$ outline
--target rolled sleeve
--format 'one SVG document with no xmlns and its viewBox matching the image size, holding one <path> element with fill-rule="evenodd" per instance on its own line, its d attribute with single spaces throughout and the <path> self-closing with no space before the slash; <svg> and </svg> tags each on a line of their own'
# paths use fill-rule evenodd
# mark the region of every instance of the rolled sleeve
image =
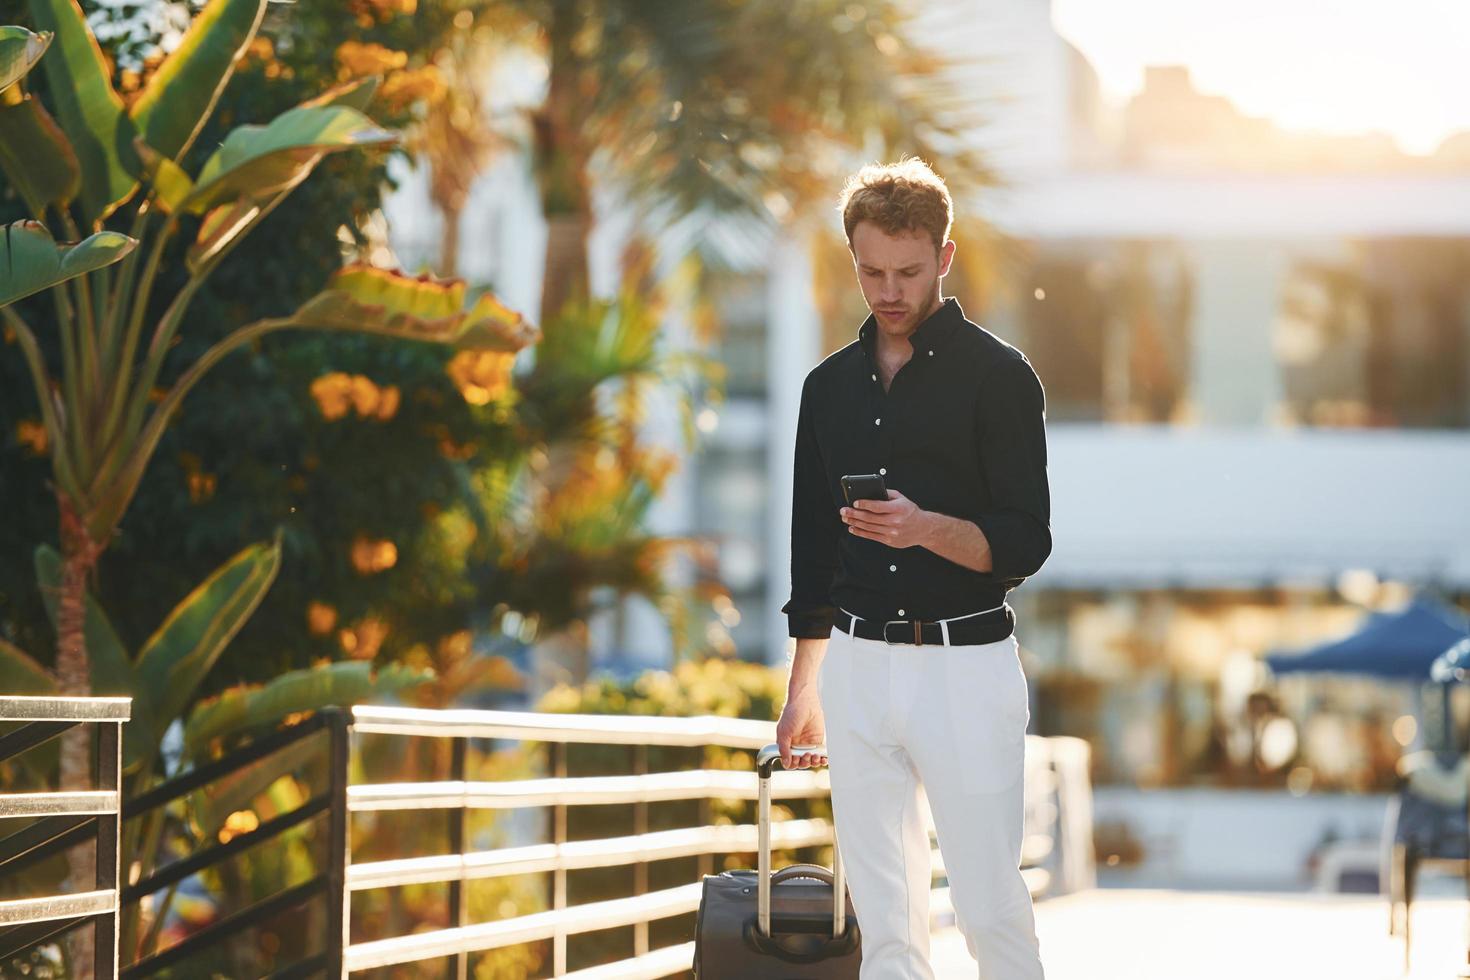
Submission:
<svg viewBox="0 0 1470 980">
<path fill-rule="evenodd" d="M 791 593 L 781 611 L 787 615 L 789 637 L 826 639 L 831 633 L 837 610 L 830 596 L 831 587 L 838 568 L 840 537 L 843 527 L 838 510 L 832 501 L 822 457 L 815 438 L 812 416 L 814 409 L 812 376 L 808 375 L 802 391 L 795 444 L 791 530 Z"/>
<path fill-rule="evenodd" d="M 989 504 L 980 511 L 975 521 L 989 543 L 992 556 L 992 575 L 999 580 L 1026 578 L 1039 570 L 1051 552 L 1050 506 L 1045 435 L 1045 392 L 1030 363 L 1019 356 L 1005 360 L 984 375 L 979 398 L 979 456 L 990 495 Z"/>
</svg>

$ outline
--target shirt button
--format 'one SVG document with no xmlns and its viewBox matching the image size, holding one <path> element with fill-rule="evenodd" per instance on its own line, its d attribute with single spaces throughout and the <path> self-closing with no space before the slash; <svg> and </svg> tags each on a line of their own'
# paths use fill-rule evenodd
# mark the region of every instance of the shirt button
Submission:
<svg viewBox="0 0 1470 980">
<path fill-rule="evenodd" d="M 886 475 L 886 468 L 880 467 L 879 470 L 879 474 L 882 475 Z"/>
<path fill-rule="evenodd" d="M 896 571 L 896 565 L 890 565 L 889 568 L 890 571 Z"/>
<path fill-rule="evenodd" d="M 877 380 L 877 378 L 876 374 L 872 374 L 874 375 L 871 375 L 872 380 Z"/>
<path fill-rule="evenodd" d="M 932 349 L 928 351 L 928 356 L 933 356 L 934 353 Z"/>
<path fill-rule="evenodd" d="M 881 418 L 877 418 L 876 420 L 875 418 L 875 425 L 880 425 L 881 423 Z"/>
<path fill-rule="evenodd" d="M 901 617 L 905 616 L 905 610 L 901 609 L 897 609 L 897 615 Z"/>
</svg>

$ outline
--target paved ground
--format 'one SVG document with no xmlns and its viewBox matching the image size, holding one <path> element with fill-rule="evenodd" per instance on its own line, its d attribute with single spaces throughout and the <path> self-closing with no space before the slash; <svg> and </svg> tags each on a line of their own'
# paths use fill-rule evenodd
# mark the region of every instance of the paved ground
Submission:
<svg viewBox="0 0 1470 980">
<path fill-rule="evenodd" d="M 1387 901 L 1374 896 L 1203 892 L 1107 888 L 1036 902 L 1038 933 L 1048 980 L 1437 980 L 1453 980 L 1466 960 L 1467 918 L 1470 908 L 1463 898 L 1427 898 L 1414 902 L 1412 972 L 1404 973 L 1403 939 L 1387 935 Z M 935 933 L 932 956 L 939 980 L 974 980 L 977 969 L 956 929 Z"/>
</svg>

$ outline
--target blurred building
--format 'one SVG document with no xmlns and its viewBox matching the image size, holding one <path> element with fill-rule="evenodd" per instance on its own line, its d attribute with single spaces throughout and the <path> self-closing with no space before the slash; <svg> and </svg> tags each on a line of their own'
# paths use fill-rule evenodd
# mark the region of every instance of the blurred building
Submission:
<svg viewBox="0 0 1470 980">
<path fill-rule="evenodd" d="M 1055 550 L 1045 569 L 1016 593 L 1043 730 L 1086 734 L 1093 742 L 1100 780 L 1147 786 L 1196 782 L 1364 790 L 1390 786 L 1399 747 L 1423 741 L 1411 720 L 1416 691 L 1366 682 L 1300 677 L 1273 683 L 1256 658 L 1266 650 L 1304 645 L 1351 629 L 1366 608 L 1400 603 L 1423 588 L 1453 600 L 1470 584 L 1470 522 L 1452 501 L 1470 471 L 1470 170 L 1447 166 L 1455 139 L 1431 159 L 1400 155 L 1388 136 L 1333 137 L 1288 133 L 1194 88 L 1184 67 L 1152 68 L 1131 104 L 1110 113 L 1083 58 L 1051 30 L 1045 4 L 993 2 L 1030 29 L 981 31 L 959 42 L 999 46 L 998 76 L 1011 57 L 1048 64 L 1002 111 L 1017 114 L 1017 139 L 994 148 L 1011 184 L 981 202 L 985 217 L 1020 242 L 1015 261 L 972 318 L 1026 350 L 1046 386 Z"/>
<path fill-rule="evenodd" d="M 1094 742 L 1098 779 L 1148 787 L 1193 782 L 1365 790 L 1385 787 L 1397 749 L 1423 739 L 1411 722 L 1412 693 L 1355 681 L 1269 680 L 1257 659 L 1265 650 L 1307 644 L 1350 629 L 1365 609 L 1402 602 L 1422 588 L 1456 600 L 1470 587 L 1470 513 L 1456 503 L 1470 476 L 1470 158 L 1462 134 L 1425 159 L 1398 154 L 1388 137 L 1303 137 L 1241 114 L 1228 101 L 1196 92 L 1184 68 L 1156 67 L 1130 106 L 1108 107 L 1086 58 L 1053 29 L 1047 4 L 1038 0 L 955 0 L 925 7 L 927 36 L 977 60 L 956 72 L 956 82 L 993 94 L 989 125 L 976 135 L 1008 185 L 961 205 L 962 216 L 982 217 L 1010 239 L 987 277 L 963 267 L 945 282 L 973 319 L 1027 351 L 1046 386 L 1055 550 L 1043 571 L 1013 595 L 1035 700 L 1034 730 L 1084 735 Z M 692 247 L 705 259 L 697 291 L 672 296 L 670 343 L 693 343 L 700 304 L 711 304 L 722 330 L 712 351 L 728 368 L 726 404 L 700 418 L 705 442 L 673 481 L 654 514 L 658 531 L 707 535 L 719 545 L 712 565 L 686 570 L 727 584 L 734 609 L 708 611 L 710 647 L 777 664 L 785 658 L 791 459 L 800 382 L 814 363 L 852 340 L 865 313 L 845 250 L 825 232 L 727 226 L 679 228 L 660 244 L 667 274 Z M 508 156 L 480 181 L 464 216 L 462 274 L 495 286 L 513 307 L 536 309 L 544 228 L 525 161 Z M 599 618 L 594 634 L 603 663 L 667 663 L 668 633 L 653 608 L 633 600 Z M 439 234 L 419 176 L 406 173 L 388 211 L 394 246 L 407 264 L 432 256 Z M 610 292 L 632 216 L 617 200 L 600 200 L 592 260 L 594 289 Z M 677 415 L 653 414 L 652 436 L 677 446 Z"/>
</svg>

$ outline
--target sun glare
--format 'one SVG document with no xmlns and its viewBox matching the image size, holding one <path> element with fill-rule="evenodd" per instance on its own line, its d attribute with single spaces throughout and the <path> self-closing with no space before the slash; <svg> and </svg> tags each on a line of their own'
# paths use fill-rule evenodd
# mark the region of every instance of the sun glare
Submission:
<svg viewBox="0 0 1470 980">
<path fill-rule="evenodd" d="M 1470 5 L 1430 0 L 1387 4 L 1372 0 L 1342 0 L 1329 6 L 1307 0 L 1243 0 L 1227 5 L 1197 0 L 1124 0 L 1103 4 L 1090 0 L 1052 0 L 1054 27 L 1078 48 L 1097 71 L 1106 98 L 1120 105 L 1140 90 L 1146 65 L 1185 65 L 1201 92 L 1227 97 L 1246 115 L 1268 118 L 1284 128 L 1342 135 L 1378 132 L 1390 134 L 1404 153 L 1431 154 L 1445 137 L 1470 128 L 1470 101 L 1462 96 L 1470 87 L 1470 60 L 1462 56 L 1470 37 Z"/>
</svg>

